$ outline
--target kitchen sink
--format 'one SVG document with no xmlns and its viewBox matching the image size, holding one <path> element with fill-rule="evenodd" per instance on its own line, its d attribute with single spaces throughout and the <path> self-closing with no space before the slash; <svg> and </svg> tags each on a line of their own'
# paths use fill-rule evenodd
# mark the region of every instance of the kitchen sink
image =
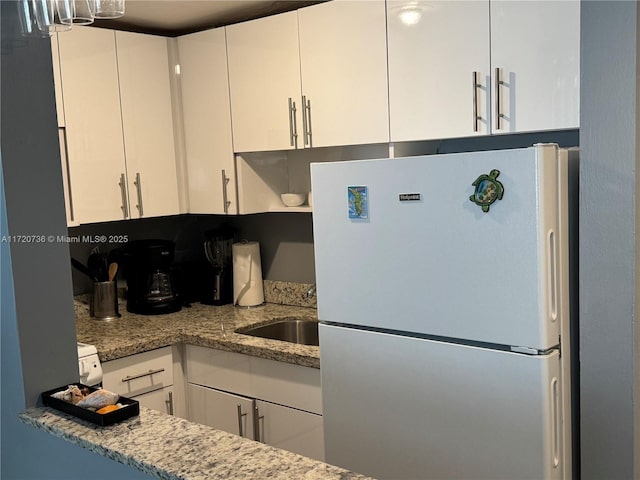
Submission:
<svg viewBox="0 0 640 480">
<path fill-rule="evenodd" d="M 319 346 L 318 333 L 318 322 L 314 320 L 297 318 L 286 318 L 276 319 L 268 323 L 255 326 L 237 329 L 236 333 L 299 344 Z"/>
</svg>

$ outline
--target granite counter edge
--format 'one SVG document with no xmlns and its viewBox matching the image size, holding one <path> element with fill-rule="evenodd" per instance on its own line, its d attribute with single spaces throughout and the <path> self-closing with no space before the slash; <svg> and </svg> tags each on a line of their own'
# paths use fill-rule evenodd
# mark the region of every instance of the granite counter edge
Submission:
<svg viewBox="0 0 640 480">
<path fill-rule="evenodd" d="M 47 407 L 33 407 L 19 414 L 19 418 L 23 423 L 122 464 L 164 480 L 198 480 L 220 476 L 229 480 L 241 480 L 270 478 L 275 479 L 304 478 L 308 480 L 365 480 L 370 478 L 344 469 L 202 425 L 141 407 L 140 415 L 108 427 L 100 427 Z M 149 436 L 156 436 L 159 431 L 170 431 L 176 438 L 164 448 L 156 443 L 149 449 Z"/>
</svg>

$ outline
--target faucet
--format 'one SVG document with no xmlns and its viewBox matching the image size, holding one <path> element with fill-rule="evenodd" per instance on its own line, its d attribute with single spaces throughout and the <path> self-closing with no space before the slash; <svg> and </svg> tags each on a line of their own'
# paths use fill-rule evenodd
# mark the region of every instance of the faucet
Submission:
<svg viewBox="0 0 640 480">
<path fill-rule="evenodd" d="M 302 298 L 308 300 L 316 294 L 316 284 L 313 284 L 302 296 Z"/>
</svg>

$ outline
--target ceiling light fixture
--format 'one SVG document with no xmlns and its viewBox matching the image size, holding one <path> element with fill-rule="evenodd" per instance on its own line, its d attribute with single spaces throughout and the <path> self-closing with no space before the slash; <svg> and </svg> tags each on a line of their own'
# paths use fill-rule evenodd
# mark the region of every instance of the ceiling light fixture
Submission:
<svg viewBox="0 0 640 480">
<path fill-rule="evenodd" d="M 74 25 L 88 25 L 94 22 L 94 19 L 111 19 L 123 17 L 125 10 L 125 0 L 19 0 L 18 7 L 22 34 L 26 36 L 38 35 L 44 37 L 48 37 L 54 32 L 68 31 Z"/>
</svg>

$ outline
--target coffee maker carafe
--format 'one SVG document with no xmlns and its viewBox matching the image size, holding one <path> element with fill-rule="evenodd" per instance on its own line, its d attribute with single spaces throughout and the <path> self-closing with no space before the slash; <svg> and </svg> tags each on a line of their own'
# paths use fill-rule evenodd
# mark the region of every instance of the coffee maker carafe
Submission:
<svg viewBox="0 0 640 480">
<path fill-rule="evenodd" d="M 174 285 L 171 268 L 173 263 L 175 250 L 175 243 L 168 240 L 140 240 L 128 242 L 120 251 L 120 257 L 124 264 L 124 273 L 127 283 L 127 312 L 149 315 L 162 314 L 175 312 L 181 310 L 181 302 Z"/>
<path fill-rule="evenodd" d="M 232 256 L 232 245 L 234 241 L 234 231 L 226 225 L 219 228 L 205 232 L 204 251 L 209 265 L 205 277 L 202 303 L 213 305 L 223 305 L 233 303 L 233 279 Z"/>
</svg>

